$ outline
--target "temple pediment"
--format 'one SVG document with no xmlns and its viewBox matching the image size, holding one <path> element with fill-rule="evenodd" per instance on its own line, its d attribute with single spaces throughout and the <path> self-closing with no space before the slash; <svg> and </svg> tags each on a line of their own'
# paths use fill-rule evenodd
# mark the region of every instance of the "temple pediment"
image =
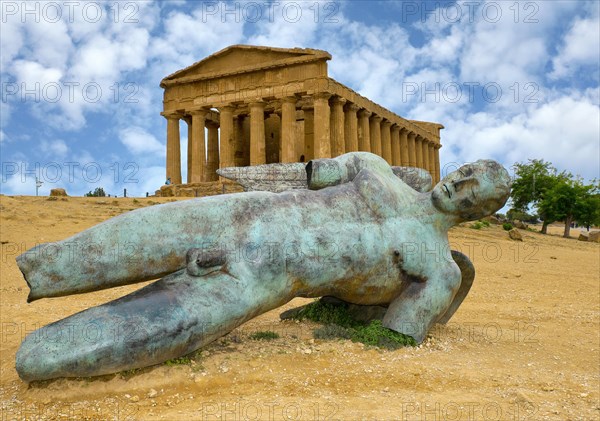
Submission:
<svg viewBox="0 0 600 421">
<path fill-rule="evenodd" d="M 232 74 L 249 72 L 264 69 L 308 62 L 330 60 L 331 56 L 328 52 L 314 49 L 292 48 L 280 48 L 244 45 L 235 45 L 226 48 L 208 57 L 174 73 L 164 78 L 161 82 L 161 87 L 198 80 L 220 77 Z"/>
</svg>

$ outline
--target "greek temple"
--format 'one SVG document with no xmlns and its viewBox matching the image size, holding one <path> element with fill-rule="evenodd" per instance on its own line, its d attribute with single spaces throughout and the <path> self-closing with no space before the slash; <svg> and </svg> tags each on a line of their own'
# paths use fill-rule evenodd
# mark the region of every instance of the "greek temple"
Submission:
<svg viewBox="0 0 600 421">
<path fill-rule="evenodd" d="M 242 45 L 232 45 L 164 78 L 159 85 L 164 89 L 163 114 L 167 121 L 166 177 L 175 185 L 182 185 L 180 119 L 187 123 L 187 184 L 218 181 L 217 169 L 227 167 L 239 167 L 273 163 L 307 162 L 314 158 L 328 158 L 354 151 L 366 151 L 379 155 L 392 165 L 425 168 L 432 176 L 434 183 L 440 180 L 440 162 L 439 157 L 441 124 L 406 119 L 361 95 L 328 76 L 327 62 L 333 58 L 327 51 L 312 49 L 282 48 Z"/>
</svg>

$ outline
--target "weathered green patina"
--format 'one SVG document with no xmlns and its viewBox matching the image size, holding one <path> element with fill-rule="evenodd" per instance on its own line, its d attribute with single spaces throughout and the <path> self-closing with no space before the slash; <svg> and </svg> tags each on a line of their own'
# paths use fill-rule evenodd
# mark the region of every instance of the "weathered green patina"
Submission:
<svg viewBox="0 0 600 421">
<path fill-rule="evenodd" d="M 158 281 L 120 299 L 81 312 L 28 334 L 17 354 L 16 367 L 21 378 L 27 381 L 64 377 L 100 375 L 154 364 L 189 353 L 225 334 L 246 321 L 298 297 L 333 296 L 353 304 L 389 306 L 383 320 L 384 326 L 422 341 L 432 325 L 457 309 L 452 304 L 461 286 L 461 273 L 451 254 L 446 231 L 457 223 L 489 215 L 503 206 L 510 192 L 510 179 L 506 170 L 495 161 L 484 160 L 463 166 L 437 184 L 431 192 L 419 193 L 400 180 L 382 158 L 368 153 L 350 153 L 334 159 L 314 160 L 306 166 L 309 190 L 294 190 L 281 193 L 250 192 L 177 202 L 136 210 L 109 220 L 65 240 L 37 247 L 18 257 L 17 262 L 31 290 L 28 301 L 91 291 L 163 277 Z"/>
</svg>

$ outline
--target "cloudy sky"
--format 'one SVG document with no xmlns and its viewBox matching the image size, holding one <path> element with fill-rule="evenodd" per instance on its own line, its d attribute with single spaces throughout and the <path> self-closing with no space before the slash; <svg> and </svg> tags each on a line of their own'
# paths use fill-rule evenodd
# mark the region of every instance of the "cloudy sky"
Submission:
<svg viewBox="0 0 600 421">
<path fill-rule="evenodd" d="M 389 1 L 307 2 L 279 0 L 275 2 L 125 1 L 24 2 L 3 0 L 1 4 L 0 65 L 2 91 L 0 137 L 2 169 L 1 191 L 5 194 L 35 194 L 35 174 L 44 182 L 39 194 L 47 194 L 52 187 L 62 187 L 75 196 L 102 186 L 110 194 L 142 196 L 164 184 L 166 120 L 160 116 L 162 93 L 159 82 L 165 76 L 227 46 L 237 43 L 283 47 L 307 47 L 328 50 L 334 58 L 329 63 L 330 76 L 405 118 L 442 122 L 441 167 L 492 157 L 507 166 L 533 158 L 544 158 L 560 168 L 590 179 L 599 177 L 600 157 L 599 63 L 600 49 L 599 1 L 533 1 L 397 2 Z M 182 151 L 186 151 L 186 129 L 182 126 Z"/>
</svg>

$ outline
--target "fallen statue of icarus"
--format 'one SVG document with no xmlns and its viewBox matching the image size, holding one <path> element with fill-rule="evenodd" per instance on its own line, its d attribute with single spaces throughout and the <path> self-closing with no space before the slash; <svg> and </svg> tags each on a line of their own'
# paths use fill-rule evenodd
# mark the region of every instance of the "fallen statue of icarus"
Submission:
<svg viewBox="0 0 600 421">
<path fill-rule="evenodd" d="M 464 299 L 474 275 L 463 273 L 472 267 L 466 256 L 449 251 L 447 230 L 458 223 L 490 215 L 502 207 L 510 194 L 510 174 L 495 161 L 482 160 L 466 165 L 445 177 L 429 192 L 419 192 L 400 179 L 384 159 L 372 154 L 359 152 L 328 159 L 313 160 L 306 165 L 307 188 L 275 193 L 258 191 L 200 198 L 138 209 L 113 218 L 65 240 L 36 247 L 17 257 L 17 262 L 31 290 L 27 301 L 87 292 L 155 279 L 160 279 L 122 298 L 81 312 L 29 333 L 16 354 L 16 368 L 21 379 L 30 381 L 64 377 L 95 376 L 156 364 L 194 351 L 224 335 L 250 319 L 281 306 L 296 297 L 334 297 L 351 304 L 387 306 L 382 325 L 422 342 L 434 323 L 447 321 Z"/>
</svg>

